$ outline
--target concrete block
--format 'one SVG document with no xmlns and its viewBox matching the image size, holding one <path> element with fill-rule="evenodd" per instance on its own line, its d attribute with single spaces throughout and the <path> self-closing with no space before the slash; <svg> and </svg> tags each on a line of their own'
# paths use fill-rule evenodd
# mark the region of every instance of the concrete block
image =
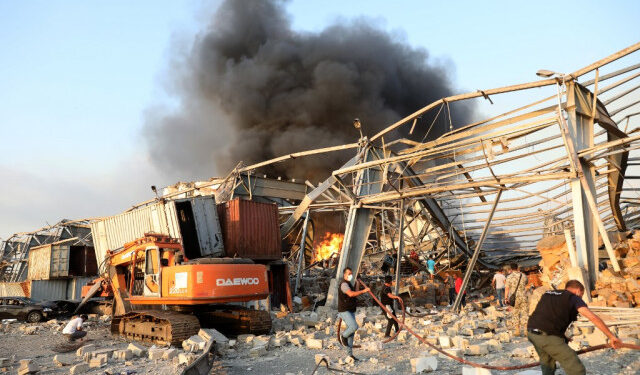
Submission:
<svg viewBox="0 0 640 375">
<path fill-rule="evenodd" d="M 206 341 L 214 340 L 217 343 L 228 343 L 229 339 L 224 335 L 218 331 L 214 329 L 208 328 L 202 328 L 198 333 L 198 335 Z"/>
<path fill-rule="evenodd" d="M 107 356 L 105 355 L 99 355 L 89 360 L 89 367 L 92 368 L 99 368 L 105 366 L 107 363 Z"/>
<path fill-rule="evenodd" d="M 492 352 L 499 352 L 503 350 L 503 346 L 502 345 L 499 341 L 495 339 L 491 339 L 486 342 L 487 345 L 489 350 Z"/>
<path fill-rule="evenodd" d="M 170 360 L 178 356 L 178 350 L 174 348 L 169 348 L 171 349 L 168 349 L 163 352 L 163 356 L 162 358 L 166 360 Z"/>
<path fill-rule="evenodd" d="M 139 357 L 143 356 L 147 353 L 147 348 L 137 343 L 132 342 L 128 345 L 127 349 L 131 351 L 134 356 Z"/>
<path fill-rule="evenodd" d="M 89 359 L 94 358 L 98 356 L 104 355 L 108 358 L 112 356 L 114 351 L 116 351 L 112 348 L 107 348 L 105 349 L 101 349 L 88 352 L 84 354 L 83 358 L 88 361 Z"/>
<path fill-rule="evenodd" d="M 191 353 L 180 353 L 178 356 L 178 363 L 180 364 L 184 364 L 188 365 L 192 363 L 197 357 L 197 356 Z"/>
<path fill-rule="evenodd" d="M 240 343 L 248 343 L 252 342 L 255 337 L 255 335 L 251 334 L 242 334 L 237 336 L 237 342 Z"/>
<path fill-rule="evenodd" d="M 95 350 L 95 345 L 91 344 L 87 344 L 77 349 L 76 354 L 79 357 L 83 357 L 85 353 Z"/>
<path fill-rule="evenodd" d="M 184 350 L 192 352 L 202 351 L 206 347 L 207 343 L 203 338 L 197 335 L 195 335 L 182 342 L 182 346 Z"/>
<path fill-rule="evenodd" d="M 264 346 L 266 350 L 267 349 L 268 349 L 271 336 L 255 336 L 252 342 L 253 343 L 253 347 L 257 347 Z"/>
<path fill-rule="evenodd" d="M 125 349 L 123 350 L 118 350 L 114 351 L 112 356 L 114 359 L 123 360 L 125 361 L 130 359 L 133 358 L 133 352 L 129 349 Z"/>
<path fill-rule="evenodd" d="M 250 357 L 254 358 L 258 358 L 267 354 L 267 350 L 265 346 L 257 346 L 259 347 L 254 347 L 250 349 L 249 354 Z"/>
<path fill-rule="evenodd" d="M 65 355 L 59 354 L 54 356 L 53 360 L 54 364 L 55 364 L 60 367 L 64 366 L 68 366 L 75 362 L 76 358 L 75 358 L 71 355 Z"/>
<path fill-rule="evenodd" d="M 511 336 L 509 332 L 501 332 L 496 336 L 498 336 L 497 339 L 502 343 L 509 343 L 511 340 Z"/>
<path fill-rule="evenodd" d="M 418 373 L 429 372 L 437 370 L 437 358 L 433 356 L 424 357 L 414 358 L 410 360 L 413 373 Z"/>
<path fill-rule="evenodd" d="M 148 358 L 151 360 L 162 359 L 162 358 L 164 354 L 164 349 L 161 349 L 153 348 L 148 350 Z"/>
<path fill-rule="evenodd" d="M 446 348 L 451 348 L 452 346 L 451 340 L 450 337 L 446 336 L 439 336 L 438 341 L 439 344 L 441 348 L 445 349 Z"/>
<path fill-rule="evenodd" d="M 304 343 L 304 339 L 300 338 L 302 337 L 295 336 L 293 337 L 291 337 L 289 341 L 294 345 L 298 346 L 302 346 Z"/>
<path fill-rule="evenodd" d="M 28 360 L 20 360 L 20 366 L 17 371 L 18 375 L 34 374 L 40 371 L 40 369 L 38 365 L 34 363 L 32 363 L 30 359 L 26 359 Z"/>
<path fill-rule="evenodd" d="M 489 352 L 488 345 L 486 344 L 477 344 L 475 345 L 469 345 L 467 349 L 466 350 L 466 354 L 470 355 L 477 356 L 487 355 Z"/>
<path fill-rule="evenodd" d="M 491 372 L 487 369 L 470 367 L 466 366 L 462 368 L 462 375 L 491 375 Z"/>
<path fill-rule="evenodd" d="M 607 342 L 607 337 L 602 331 L 598 330 L 594 330 L 594 332 L 590 334 L 586 335 L 586 339 L 588 342 L 589 346 L 594 346 L 604 344 L 608 343 Z"/>
<path fill-rule="evenodd" d="M 89 372 L 89 365 L 85 363 L 81 363 L 76 365 L 75 365 L 70 368 L 70 374 L 73 375 L 80 375 Z"/>
<path fill-rule="evenodd" d="M 449 349 L 444 349 L 444 351 L 454 356 L 458 357 L 462 357 L 463 355 L 463 350 L 458 348 L 451 348 Z M 445 359 L 451 359 L 450 357 L 446 356 L 443 354 L 439 354 L 439 357 Z"/>
<path fill-rule="evenodd" d="M 469 345 L 469 340 L 461 336 L 454 336 L 451 341 L 454 347 L 465 350 Z"/>
<path fill-rule="evenodd" d="M 306 340 L 306 346 L 310 349 L 323 349 L 323 340 L 319 339 L 316 339 L 310 338 Z"/>
<path fill-rule="evenodd" d="M 287 342 L 287 338 L 283 336 L 284 337 L 271 337 L 270 341 L 269 342 L 269 347 L 280 347 L 286 344 Z"/>
</svg>

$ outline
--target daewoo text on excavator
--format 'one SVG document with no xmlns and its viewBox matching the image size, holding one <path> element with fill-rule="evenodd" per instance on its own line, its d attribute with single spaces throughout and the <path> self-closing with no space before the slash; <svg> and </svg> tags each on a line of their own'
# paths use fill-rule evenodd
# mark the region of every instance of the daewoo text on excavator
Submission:
<svg viewBox="0 0 640 375">
<path fill-rule="evenodd" d="M 201 327 L 223 327 L 222 332 L 266 334 L 272 328 L 269 311 L 251 310 L 232 303 L 265 299 L 269 294 L 267 268 L 248 259 L 226 258 L 210 258 L 186 259 L 181 243 L 177 240 L 164 235 L 147 233 L 144 237 L 128 243 L 120 250 L 115 252 L 109 251 L 106 266 L 106 273 L 83 288 L 83 300 L 79 308 L 93 296 L 112 297 L 112 310 L 111 332 L 129 339 L 150 342 L 162 345 L 180 345 L 182 341 L 197 333 Z"/>
</svg>

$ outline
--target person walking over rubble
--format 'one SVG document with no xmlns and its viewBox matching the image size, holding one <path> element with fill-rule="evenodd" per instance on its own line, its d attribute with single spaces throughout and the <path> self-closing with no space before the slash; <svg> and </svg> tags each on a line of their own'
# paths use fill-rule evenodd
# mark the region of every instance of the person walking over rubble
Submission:
<svg viewBox="0 0 640 375">
<path fill-rule="evenodd" d="M 450 306 L 454 304 L 456 296 L 455 279 L 452 272 L 448 272 L 446 275 L 445 283 L 448 290 L 449 304 Z"/>
<path fill-rule="evenodd" d="M 506 278 L 503 273 L 503 269 L 499 269 L 495 274 L 492 280 L 491 286 L 495 289 L 496 293 L 496 297 L 499 303 L 499 307 L 504 307 L 504 297 Z"/>
<path fill-rule="evenodd" d="M 339 337 L 341 344 L 347 347 L 348 356 L 355 361 L 359 360 L 353 356 L 353 343 L 355 333 L 359 327 L 356 321 L 355 317 L 357 297 L 370 291 L 371 290 L 367 287 L 361 290 L 355 290 L 351 285 L 353 278 L 353 271 L 348 267 L 346 267 L 343 272 L 343 279 L 339 287 L 338 300 L 338 314 L 339 316 L 347 326 L 346 328 Z"/>
<path fill-rule="evenodd" d="M 565 290 L 550 290 L 544 293 L 528 321 L 528 338 L 539 355 L 542 375 L 555 375 L 557 360 L 567 375 L 584 375 L 586 370 L 575 351 L 569 347 L 565 332 L 570 324 L 577 319 L 578 313 L 588 319 L 609 338 L 611 347 L 617 349 L 621 347 L 621 340 L 614 335 L 600 318 L 590 310 L 582 299 L 584 292 L 584 285 L 577 280 L 571 280 L 566 283 Z"/>
<path fill-rule="evenodd" d="M 519 267 L 516 263 L 511 264 L 509 274 L 506 280 L 505 289 L 505 302 L 512 307 L 511 315 L 508 320 L 510 325 L 513 330 L 515 336 L 524 336 L 528 318 L 528 297 L 526 293 L 527 276 L 519 270 Z"/>
<path fill-rule="evenodd" d="M 432 279 L 433 281 L 436 270 L 435 267 L 436 263 L 433 255 L 430 255 L 429 259 L 427 262 L 427 266 L 428 272 L 430 273 L 431 281 Z"/>
<path fill-rule="evenodd" d="M 83 314 L 69 321 L 62 331 L 63 335 L 67 337 L 69 341 L 75 341 L 76 339 L 80 339 L 86 336 L 87 332 L 82 329 L 83 323 L 85 321 L 88 319 L 87 315 Z"/>
<path fill-rule="evenodd" d="M 393 279 L 391 275 L 387 275 L 384 279 L 384 285 L 380 294 L 380 300 L 383 305 L 395 316 L 396 314 L 392 297 L 391 298 L 392 293 Z M 385 337 L 389 337 L 391 332 L 391 328 L 394 327 L 396 333 L 399 331 L 399 326 L 397 322 L 391 317 L 387 314 L 387 325 L 385 333 Z M 384 310 L 381 311 L 385 314 L 387 313 Z"/>
<path fill-rule="evenodd" d="M 459 276 L 458 275 L 455 281 L 455 289 L 456 295 L 460 293 L 463 281 L 463 279 Z M 461 301 L 462 308 L 466 306 L 466 289 L 463 293 Z"/>
</svg>

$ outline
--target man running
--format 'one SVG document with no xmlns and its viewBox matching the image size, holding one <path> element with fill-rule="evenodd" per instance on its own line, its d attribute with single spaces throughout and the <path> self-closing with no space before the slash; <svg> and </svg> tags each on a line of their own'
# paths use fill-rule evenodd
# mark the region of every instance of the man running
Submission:
<svg viewBox="0 0 640 375">
<path fill-rule="evenodd" d="M 343 279 L 339 287 L 338 300 L 338 314 L 339 316 L 347 326 L 346 328 L 339 337 L 341 343 L 347 347 L 348 356 L 355 361 L 359 360 L 353 356 L 353 343 L 355 333 L 359 327 L 355 319 L 356 305 L 357 301 L 356 297 L 368 292 L 371 289 L 367 288 L 357 291 L 351 285 L 353 278 L 353 274 L 351 269 L 348 267 L 343 270 Z"/>
</svg>

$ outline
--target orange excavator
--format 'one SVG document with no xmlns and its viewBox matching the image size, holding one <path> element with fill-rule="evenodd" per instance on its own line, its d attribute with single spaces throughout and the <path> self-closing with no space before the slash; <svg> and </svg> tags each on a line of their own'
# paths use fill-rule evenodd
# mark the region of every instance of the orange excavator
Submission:
<svg viewBox="0 0 640 375">
<path fill-rule="evenodd" d="M 162 345 L 179 345 L 184 340 L 197 333 L 201 326 L 218 328 L 229 333 L 267 333 L 271 328 L 271 319 L 268 311 L 246 309 L 239 303 L 265 299 L 269 294 L 267 268 L 248 259 L 226 258 L 210 258 L 186 259 L 180 241 L 164 235 L 147 233 L 144 237 L 128 243 L 120 250 L 108 253 L 104 275 L 83 287 L 83 300 L 78 310 L 91 298 L 98 296 L 107 297 L 112 300 L 111 311 L 112 315 L 111 332 L 133 340 L 150 342 Z"/>
</svg>

